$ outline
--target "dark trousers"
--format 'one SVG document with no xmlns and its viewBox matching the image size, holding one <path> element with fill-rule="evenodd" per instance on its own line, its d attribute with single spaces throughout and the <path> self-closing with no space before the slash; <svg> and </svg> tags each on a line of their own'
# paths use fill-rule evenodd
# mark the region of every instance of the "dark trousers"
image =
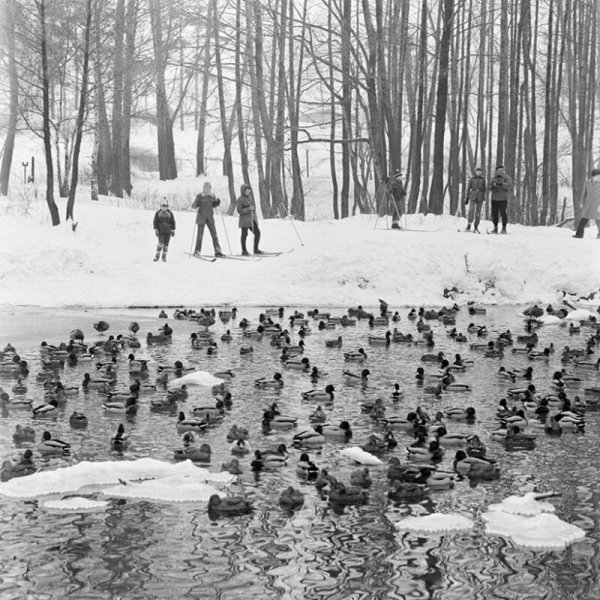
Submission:
<svg viewBox="0 0 600 600">
<path fill-rule="evenodd" d="M 220 253 L 221 250 L 216 229 L 215 224 L 214 218 L 211 217 L 197 224 L 198 229 L 195 248 L 195 252 L 200 253 L 202 245 L 203 236 L 204 230 L 204 226 L 207 226 L 212 238 L 215 253 Z"/>
<path fill-rule="evenodd" d="M 480 222 L 483 201 L 477 201 L 471 200 L 469 204 L 468 217 L 468 223 L 469 227 L 474 221 L 474 228 L 477 230 Z"/>
<path fill-rule="evenodd" d="M 158 242 L 156 250 L 156 258 L 160 257 L 161 251 L 162 251 L 163 258 L 166 258 L 168 251 L 169 242 L 171 237 L 171 233 L 170 231 L 167 233 L 159 233 L 158 238 Z"/>
<path fill-rule="evenodd" d="M 584 231 L 590 219 L 583 217 L 579 221 L 575 235 L 577 237 L 583 237 L 584 235 Z M 598 228 L 598 233 L 600 236 L 600 219 L 596 219 L 596 224 Z"/>
<path fill-rule="evenodd" d="M 246 246 L 246 242 L 247 236 L 249 231 L 252 231 L 254 235 L 254 252 L 257 252 L 259 249 L 259 245 L 261 234 L 257 221 L 253 221 L 253 224 L 251 228 L 241 227 L 241 240 L 242 252 L 247 252 Z"/>
<path fill-rule="evenodd" d="M 508 201 L 505 200 L 503 201 L 492 200 L 491 204 L 492 212 L 492 221 L 495 229 L 497 229 L 499 221 L 500 217 L 502 221 L 502 228 L 506 229 L 508 219 L 507 214 L 507 207 Z"/>
</svg>

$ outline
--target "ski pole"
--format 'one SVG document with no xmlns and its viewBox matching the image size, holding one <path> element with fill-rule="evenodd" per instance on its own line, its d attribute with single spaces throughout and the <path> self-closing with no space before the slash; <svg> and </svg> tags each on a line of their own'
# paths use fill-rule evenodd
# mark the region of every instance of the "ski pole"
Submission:
<svg viewBox="0 0 600 600">
<path fill-rule="evenodd" d="M 193 253 L 196 235 L 196 231 L 197 225 L 198 224 L 194 223 L 193 233 L 191 243 L 189 257 L 190 259 Z"/>
<path fill-rule="evenodd" d="M 227 244 L 229 251 L 230 256 L 232 253 L 231 247 L 225 222 L 223 214 L 223 210 L 221 209 L 220 213 L 227 243 Z"/>
</svg>

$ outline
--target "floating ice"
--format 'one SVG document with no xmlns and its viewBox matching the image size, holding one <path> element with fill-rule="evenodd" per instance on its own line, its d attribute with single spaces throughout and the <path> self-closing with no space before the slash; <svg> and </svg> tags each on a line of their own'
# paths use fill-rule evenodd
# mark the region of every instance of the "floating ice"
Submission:
<svg viewBox="0 0 600 600">
<path fill-rule="evenodd" d="M 358 463 L 365 465 L 369 465 L 373 466 L 382 464 L 381 460 L 375 456 L 363 450 L 359 447 L 351 447 L 349 448 L 343 449 L 340 453 L 345 456 Z"/>
<path fill-rule="evenodd" d="M 488 512 L 482 514 L 482 518 L 486 524 L 486 532 L 507 537 L 517 544 L 533 548 L 561 548 L 585 536 L 585 531 L 576 526 L 566 523 L 553 514 L 555 507 L 551 504 L 536 499 L 540 495 L 533 492 L 528 492 L 523 497 L 511 496 L 505 499 L 500 503 L 490 505 Z"/>
<path fill-rule="evenodd" d="M 168 383 L 168 387 L 172 388 L 181 386 L 182 385 L 193 385 L 209 387 L 223 383 L 223 379 L 216 377 L 205 371 L 195 371 L 173 380 Z"/>
<path fill-rule="evenodd" d="M 420 517 L 407 517 L 396 523 L 396 527 L 403 530 L 418 531 L 433 533 L 441 533 L 453 531 L 463 531 L 472 529 L 474 525 L 473 520 L 458 514 L 452 513 L 445 514 L 441 513 L 434 513 Z"/>
<path fill-rule="evenodd" d="M 593 316 L 597 316 L 594 313 L 586 309 L 580 308 L 570 312 L 566 315 L 565 320 L 570 320 L 574 321 L 581 320 L 585 320 Z"/>
<path fill-rule="evenodd" d="M 107 496 L 132 499 L 145 499 L 164 502 L 207 502 L 212 495 L 226 496 L 222 492 L 200 480 L 197 475 L 175 475 L 161 479 L 121 485 L 103 489 L 102 493 Z"/>
<path fill-rule="evenodd" d="M 55 494 L 73 493 L 85 486 L 115 485 L 122 481 L 126 482 L 139 480 L 158 479 L 175 475 L 196 477 L 196 481 L 219 483 L 230 483 L 235 477 L 228 473 L 214 473 L 196 466 L 188 460 L 173 464 L 149 458 L 142 458 L 132 461 L 81 462 L 72 466 L 59 468 L 52 471 L 44 471 L 0 483 L 0 495 L 24 499 Z"/>
<path fill-rule="evenodd" d="M 42 507 L 46 509 L 53 510 L 75 512 L 87 512 L 104 509 L 110 504 L 106 501 L 91 500 L 83 497 L 71 497 L 67 499 L 55 500 L 50 500 L 43 503 Z"/>
<path fill-rule="evenodd" d="M 542 324 L 547 325 L 558 324 L 562 322 L 560 318 L 555 315 L 551 315 L 547 314 L 540 317 L 537 320 L 541 322 Z"/>
</svg>

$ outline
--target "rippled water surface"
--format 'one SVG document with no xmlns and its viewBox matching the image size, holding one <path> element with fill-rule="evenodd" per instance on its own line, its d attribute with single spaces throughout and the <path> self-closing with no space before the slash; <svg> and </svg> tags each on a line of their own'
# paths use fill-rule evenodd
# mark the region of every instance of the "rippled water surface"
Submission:
<svg viewBox="0 0 600 600">
<path fill-rule="evenodd" d="M 336 385 L 336 401 L 326 409 L 333 424 L 347 419 L 355 432 L 350 444 L 359 445 L 381 428 L 360 410 L 360 402 L 384 397 L 387 415 L 404 415 L 418 404 L 431 413 L 456 406 L 477 408 L 475 425 L 453 424 L 450 431 L 477 432 L 503 470 L 500 480 L 474 485 L 459 479 L 451 491 L 432 491 L 418 505 L 387 501 L 387 465 L 370 469 L 374 480 L 367 505 L 336 510 L 294 471 L 301 450 L 291 449 L 293 430 L 263 434 L 260 426 L 263 410 L 275 400 L 283 412 L 297 416 L 303 428 L 315 404 L 301 400 L 300 393 L 314 387 L 307 375 L 282 369 L 279 350 L 270 346 L 268 338 L 251 342 L 255 353 L 240 357 L 241 331 L 236 321 L 213 326 L 216 340 L 229 327 L 235 338 L 230 344 L 220 343 L 217 357 L 189 347 L 189 334 L 199 326 L 170 318 L 175 340 L 168 346 L 147 346 L 144 341 L 135 355 L 150 358 L 153 380 L 156 366 L 178 360 L 210 372 L 231 367 L 237 375 L 230 384 L 234 405 L 222 424 L 203 435 L 214 451 L 211 469 L 220 470 L 221 461 L 231 457 L 225 435 L 233 423 L 249 427 L 253 449 L 286 442 L 292 455 L 287 466 L 276 472 L 251 473 L 248 458 L 241 460 L 245 471 L 230 491 L 253 499 L 255 511 L 248 516 L 211 520 L 203 504 L 164 504 L 146 501 L 112 500 L 106 511 L 88 514 L 55 514 L 42 509 L 41 503 L 0 498 L 0 598 L 110 598 L 329 599 L 535 599 L 599 599 L 598 468 L 598 413 L 587 412 L 585 434 L 546 437 L 540 428 L 535 451 L 510 453 L 489 437 L 497 404 L 509 386 L 494 376 L 500 364 L 517 368 L 525 363 L 520 355 L 507 354 L 504 360 L 488 359 L 445 336 L 445 326 L 432 321 L 437 350 L 476 359 L 473 367 L 456 378 L 473 385 L 470 394 L 443 394 L 438 400 L 415 385 L 414 375 L 425 349 L 421 346 L 368 347 L 367 335 L 374 332 L 362 321 L 356 327 L 319 332 L 315 321 L 305 343 L 310 362 L 330 372 L 317 386 Z M 3 408 L 0 418 L 0 458 L 16 458 L 27 445 L 15 449 L 11 436 L 17 423 L 33 425 L 37 441 L 32 444 L 36 465 L 46 470 L 85 460 L 129 460 L 146 456 L 171 462 L 174 448 L 182 446 L 175 426 L 177 415 L 149 412 L 150 398 L 166 393 L 160 390 L 142 393 L 138 415 L 124 421 L 131 443 L 122 456 L 110 451 L 110 440 L 122 418 L 102 413 L 102 397 L 93 391 L 70 398 L 56 421 L 38 423 L 26 411 Z M 163 324 L 157 309 L 125 311 L 15 310 L 0 315 L 0 347 L 11 342 L 31 366 L 28 395 L 38 404 L 44 392 L 34 380 L 40 364 L 39 343 L 66 341 L 72 328 L 82 328 L 88 343 L 125 330 L 132 319 L 141 323 L 140 339 Z M 485 531 L 478 517 L 493 502 L 528 489 L 557 491 L 560 495 L 553 500 L 559 517 L 584 529 L 587 537 L 560 551 L 529 550 Z M 476 519 L 473 532 L 429 535 L 398 531 L 394 524 L 404 516 L 451 511 Z M 522 333 L 521 307 L 491 308 L 486 316 L 469 317 L 463 310 L 456 326 L 463 332 L 470 321 L 488 325 L 490 336 L 507 328 Z M 346 384 L 342 378 L 343 352 L 365 346 L 372 378 L 366 387 Z M 354 466 L 338 453 L 345 444 L 327 443 L 321 451 L 309 453 L 316 463 L 347 483 Z M 43 458 L 34 450 L 44 428 L 73 445 L 71 458 Z M 566 328 L 547 327 L 540 330 L 540 345 L 582 347 L 586 332 L 570 337 Z M 534 383 L 543 392 L 549 392 L 552 373 L 561 367 L 559 351 L 547 362 L 534 362 Z M 278 495 L 288 484 L 300 488 L 306 497 L 303 508 L 290 514 L 278 506 Z M 282 370 L 286 384 L 279 394 L 255 389 L 254 378 L 271 375 Z M 196 388 L 180 409 L 211 403 L 210 391 Z M 91 422 L 87 430 L 71 430 L 67 417 L 76 409 L 85 413 Z M 79 384 L 87 367 L 66 368 L 61 376 L 64 383 Z M 399 446 L 391 454 L 405 460 L 409 435 L 398 431 Z M 389 397 L 395 381 L 406 391 L 402 402 L 392 403 Z M 112 329 L 101 337 L 91 324 L 101 318 L 110 322 Z M 580 371 L 587 384 L 600 385 L 598 370 Z M 325 349 L 324 340 L 343 335 L 343 349 Z M 259 308 L 244 308 L 238 314 L 257 324 Z M 416 333 L 414 324 L 404 317 L 396 326 L 402 331 Z M 440 469 L 450 469 L 455 448 L 448 448 Z M 130 383 L 126 368 L 119 373 L 119 388 Z M 9 391 L 15 380 L 3 377 L 0 384 Z"/>
</svg>

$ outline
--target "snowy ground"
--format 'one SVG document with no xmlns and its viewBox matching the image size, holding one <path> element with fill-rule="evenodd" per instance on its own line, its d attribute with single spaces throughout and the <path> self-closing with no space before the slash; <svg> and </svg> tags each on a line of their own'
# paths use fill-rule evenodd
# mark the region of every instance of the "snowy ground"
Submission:
<svg viewBox="0 0 600 600">
<path fill-rule="evenodd" d="M 386 218 L 359 216 L 339 221 L 293 222 L 289 220 L 261 220 L 263 251 L 294 251 L 276 258 L 266 258 L 255 262 L 224 260 L 211 263 L 188 257 L 192 242 L 195 212 L 176 209 L 177 230 L 166 263 L 152 261 L 156 244 L 152 226 L 153 210 L 127 207 L 123 201 L 107 199 L 97 203 L 79 197 L 76 204 L 77 230 L 73 231 L 69 222 L 52 228 L 42 193 L 35 199 L 0 199 L 0 306 L 68 306 L 109 307 L 161 305 L 200 306 L 218 304 L 238 305 L 375 306 L 382 297 L 392 306 L 435 305 L 447 304 L 443 289 L 456 288 L 455 301 L 512 304 L 560 301 L 563 290 L 578 299 L 600 291 L 600 246 L 595 226 L 588 228 L 584 240 L 572 239 L 572 230 L 561 228 L 533 228 L 509 224 L 509 235 L 486 235 L 490 222 L 481 222 L 482 236 L 464 232 L 466 219 L 416 215 L 401 224 L 431 232 L 397 231 L 386 228 L 392 223 Z M 216 215 L 217 229 L 224 252 L 241 253 L 237 217 Z M 206 230 L 203 251 L 213 253 L 210 237 Z M 60 200 L 60 212 L 64 221 L 64 201 Z"/>
</svg>

